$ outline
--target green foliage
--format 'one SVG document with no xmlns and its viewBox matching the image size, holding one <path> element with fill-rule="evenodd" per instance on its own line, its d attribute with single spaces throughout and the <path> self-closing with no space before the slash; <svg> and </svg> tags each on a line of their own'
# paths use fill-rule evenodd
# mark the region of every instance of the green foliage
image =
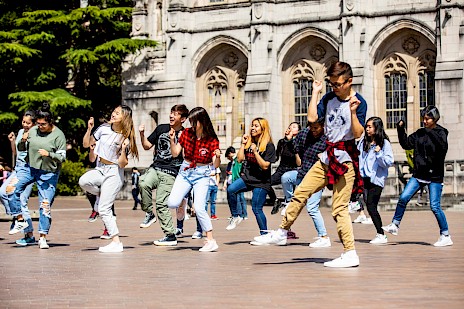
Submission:
<svg viewBox="0 0 464 309">
<path fill-rule="evenodd" d="M 5 112 L 7 113 L 0 113 L 0 126 L 5 127 L 10 127 L 19 120 L 19 118 L 16 114 L 9 112 Z"/>
<path fill-rule="evenodd" d="M 84 166 L 83 162 L 73 162 L 68 160 L 63 162 L 59 180 L 56 193 L 58 195 L 72 196 L 76 195 L 82 191 L 79 185 L 79 180 L 80 176 L 86 172 L 86 168 Z"/>
</svg>

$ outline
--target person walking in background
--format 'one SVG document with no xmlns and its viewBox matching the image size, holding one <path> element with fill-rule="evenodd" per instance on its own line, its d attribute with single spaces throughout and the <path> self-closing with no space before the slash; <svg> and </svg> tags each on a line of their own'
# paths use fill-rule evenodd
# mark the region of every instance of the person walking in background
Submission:
<svg viewBox="0 0 464 309">
<path fill-rule="evenodd" d="M 268 193 L 271 187 L 271 164 L 276 161 L 276 156 L 275 147 L 272 140 L 269 124 L 266 119 L 259 117 L 252 120 L 249 133 L 243 135 L 240 149 L 237 155 L 238 162 L 243 162 L 241 177 L 232 183 L 227 189 L 227 193 L 229 206 L 232 212 L 232 216 L 226 230 L 234 230 L 243 219 L 240 215 L 237 205 L 237 195 L 242 192 L 253 191 L 252 200 L 252 210 L 255 216 L 259 228 L 260 234 L 267 234 L 267 220 L 263 211 L 263 207 Z"/>
<path fill-rule="evenodd" d="M 443 186 L 444 172 L 444 163 L 448 148 L 448 130 L 437 124 L 440 117 L 439 110 L 434 106 L 429 105 L 423 110 L 421 115 L 423 119 L 424 127 L 419 129 L 411 135 L 407 136 L 405 128 L 405 122 L 401 119 L 397 125 L 398 138 L 401 146 L 404 150 L 414 149 L 414 166 L 413 175 L 409 180 L 399 198 L 396 208 L 392 223 L 386 226 L 382 227 L 383 230 L 394 235 L 398 235 L 399 227 L 408 203 L 415 193 L 419 191 L 421 187 L 428 186 L 430 205 L 431 209 L 435 216 L 439 226 L 440 234 L 438 241 L 433 244 L 437 247 L 450 246 L 453 244 L 450 235 L 446 217 L 441 207 L 441 198 Z"/>
<path fill-rule="evenodd" d="M 27 163 L 24 168 L 17 172 L 18 182 L 10 201 L 11 214 L 18 217 L 15 225 L 9 233 L 14 234 L 28 228 L 29 224 L 23 216 L 21 209 L 21 195 L 27 189 L 29 185 L 35 182 L 37 185 L 39 196 L 39 227 L 38 231 L 40 236 L 38 244 L 40 249 L 49 249 L 46 238 L 49 232 L 52 220 L 51 214 L 51 210 L 62 165 L 66 158 L 66 139 L 64 134 L 54 123 L 54 119 L 48 103 L 44 103 L 41 109 L 36 112 L 36 126 L 31 127 L 28 131 L 22 134 L 21 139 L 17 145 L 18 151 L 27 151 Z"/>
<path fill-rule="evenodd" d="M 124 168 L 128 163 L 128 155 L 138 158 L 138 152 L 135 139 L 135 132 L 132 117 L 132 110 L 127 105 L 120 105 L 113 110 L 110 122 L 100 125 L 91 136 L 91 131 L 93 127 L 93 118 L 90 118 L 88 128 L 83 140 L 83 145 L 86 149 L 95 143 L 94 154 L 98 159 L 96 168 L 83 174 L 79 180 L 79 184 L 83 190 L 88 192 L 97 196 L 98 210 L 100 216 L 103 221 L 111 239 L 111 243 L 103 247 L 99 247 L 99 251 L 103 253 L 123 252 L 123 245 L 119 237 L 119 230 L 116 223 L 116 219 L 111 210 L 117 195 L 122 187 L 124 182 Z"/>
<path fill-rule="evenodd" d="M 182 104 L 172 106 L 169 118 L 169 124 L 159 124 L 147 139 L 144 134 L 145 128 L 143 124 L 139 128 L 143 149 L 148 150 L 154 147 L 154 156 L 152 165 L 147 169 L 140 179 L 139 186 L 141 194 L 141 207 L 146 213 L 145 218 L 140 225 L 141 228 L 146 228 L 156 221 L 157 216 L 159 220 L 160 226 L 166 237 L 153 241 L 156 246 L 177 246 L 176 230 L 171 213 L 167 205 L 167 202 L 183 159 L 181 152 L 178 156 L 172 156 L 170 137 L 173 129 L 175 142 L 179 139 L 183 130 L 183 124 L 187 118 L 189 112 L 186 106 Z M 153 204 L 152 191 L 156 189 L 155 208 L 156 216 L 153 212 Z"/>
<path fill-rule="evenodd" d="M 227 190 L 228 185 L 229 185 L 241 177 L 242 163 L 237 160 L 235 147 L 231 146 L 226 149 L 225 156 L 229 161 L 226 172 L 227 177 L 224 183 L 223 190 Z M 237 195 L 237 211 L 242 219 L 246 220 L 248 219 L 247 208 L 247 203 L 243 192 L 239 192 Z M 232 209 L 231 212 L 232 217 Z"/>
<path fill-rule="evenodd" d="M 140 174 L 137 168 L 138 167 L 133 167 L 132 170 L 131 178 L 132 184 L 132 194 L 134 201 L 134 205 L 132 209 L 132 210 L 136 210 L 137 209 L 137 205 L 140 204 L 139 195 L 140 192 L 139 187 L 139 180 Z"/>
<path fill-rule="evenodd" d="M 394 164 L 394 160 L 392 148 L 387 135 L 384 130 L 383 121 L 378 117 L 371 117 L 366 121 L 364 137 L 357 146 L 360 153 L 359 159 L 360 165 L 360 173 L 363 178 L 364 188 L 364 199 L 368 212 L 371 217 L 377 233 L 374 239 L 369 242 L 372 244 L 386 244 L 388 241 L 382 228 L 382 220 L 377 208 L 383 188 L 385 184 L 385 180 L 388 175 L 388 168 Z"/>
<path fill-rule="evenodd" d="M 209 185 L 205 207 L 206 211 L 208 211 L 208 201 L 210 205 L 211 220 L 217 220 L 218 218 L 216 215 L 216 203 L 218 188 L 218 186 L 220 182 L 220 177 L 221 171 L 219 167 L 215 168 L 211 166 L 210 180 Z"/>
<path fill-rule="evenodd" d="M 184 198 L 191 189 L 194 198 L 193 203 L 196 214 L 202 229 L 206 234 L 206 241 L 204 246 L 198 251 L 207 252 L 214 251 L 218 249 L 217 243 L 213 236 L 213 227 L 209 216 L 205 209 L 207 194 L 209 188 L 210 174 L 210 164 L 216 169 L 220 164 L 220 156 L 219 141 L 207 111 L 201 107 L 195 107 L 190 112 L 188 117 L 191 127 L 184 130 L 177 143 L 175 129 L 171 127 L 170 136 L 170 146 L 173 157 L 178 157 L 183 150 L 184 159 L 169 196 L 168 205 L 171 208 L 178 208 Z"/>
<path fill-rule="evenodd" d="M 267 239 L 261 239 L 270 244 L 285 244 L 287 237 L 287 231 L 296 219 L 310 197 L 315 193 L 328 186 L 333 188 L 332 215 L 336 223 L 338 235 L 344 247 L 344 251 L 339 258 L 323 263 L 327 267 L 355 267 L 359 265 L 359 258 L 355 249 L 352 224 L 348 209 L 348 205 L 352 191 L 362 191 L 362 179 L 359 173 L 359 152 L 356 147 L 355 139 L 362 137 L 367 110 L 367 103 L 361 95 L 352 89 L 353 73 L 350 64 L 343 62 L 335 62 L 329 67 L 327 74 L 332 91 L 323 96 L 318 105 L 319 95 L 324 86 L 323 82 L 318 80 L 313 81 L 311 98 L 308 108 L 308 121 L 312 123 L 325 116 L 324 132 L 327 137 L 327 148 L 322 154 L 319 161 L 314 164 L 295 191 L 279 229 L 269 233 Z"/>
<path fill-rule="evenodd" d="M 22 129 L 19 130 L 16 136 L 12 131 L 8 136 L 10 143 L 12 152 L 16 159 L 14 170 L 4 182 L 0 188 L 0 200 L 4 206 L 7 214 L 10 214 L 10 200 L 15 190 L 16 186 L 19 181 L 18 174 L 20 175 L 26 173 L 28 168 L 26 160 L 27 154 L 27 150 L 22 151 L 18 150 L 18 144 L 20 143 L 24 133 L 28 132 L 35 124 L 36 117 L 35 116 L 35 111 L 26 111 L 23 116 L 22 121 Z M 32 191 L 33 183 L 29 183 L 20 195 L 21 212 L 24 218 L 28 223 L 28 227 L 23 230 L 24 233 L 24 237 L 16 241 L 17 245 L 24 246 L 35 244 L 36 241 L 33 235 L 33 229 L 31 217 L 28 205 L 29 198 Z"/>
</svg>

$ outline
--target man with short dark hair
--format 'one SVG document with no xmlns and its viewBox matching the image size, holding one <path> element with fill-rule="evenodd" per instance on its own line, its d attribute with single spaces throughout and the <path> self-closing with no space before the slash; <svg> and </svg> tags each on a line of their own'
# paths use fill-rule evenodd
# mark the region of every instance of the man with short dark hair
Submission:
<svg viewBox="0 0 464 309">
<path fill-rule="evenodd" d="M 367 109 L 367 103 L 361 95 L 352 89 L 353 75 L 351 67 L 348 63 L 336 62 L 328 69 L 327 74 L 332 91 L 328 93 L 318 102 L 318 97 L 324 86 L 323 81 L 313 80 L 312 95 L 308 108 L 308 121 L 312 123 L 318 120 L 318 118 L 325 117 L 324 131 L 327 138 L 327 148 L 322 154 L 319 161 L 314 164 L 295 191 L 279 229 L 267 234 L 266 243 L 282 244 L 286 243 L 287 232 L 305 205 L 308 198 L 326 186 L 333 188 L 332 215 L 336 223 L 337 231 L 344 248 L 344 253 L 338 258 L 323 264 L 327 267 L 354 267 L 359 265 L 359 258 L 355 250 L 352 224 L 348 209 L 348 205 L 352 191 L 362 192 L 362 179 L 359 172 L 359 154 L 354 139 L 362 137 Z"/>
<path fill-rule="evenodd" d="M 141 195 L 141 208 L 146 212 L 146 216 L 144 220 L 140 225 L 141 228 L 146 228 L 156 221 L 156 217 L 153 211 L 152 190 L 156 188 L 156 205 L 155 210 L 160 223 L 161 228 L 165 234 L 164 238 L 154 241 L 154 244 L 160 246 L 177 246 L 176 232 L 171 213 L 167 205 L 167 201 L 171 192 L 176 177 L 183 159 L 182 154 L 176 157 L 172 157 L 170 143 L 170 138 L 169 133 L 172 127 L 176 133 L 176 141 L 180 137 L 181 131 L 184 129 L 182 125 L 187 118 L 189 112 L 186 106 L 182 104 L 172 106 L 168 124 L 162 124 L 158 125 L 151 135 L 147 139 L 144 134 L 145 129 L 144 125 L 140 125 L 139 129 L 143 149 L 148 150 L 154 146 L 154 159 L 152 165 L 140 178 L 139 186 Z"/>
</svg>

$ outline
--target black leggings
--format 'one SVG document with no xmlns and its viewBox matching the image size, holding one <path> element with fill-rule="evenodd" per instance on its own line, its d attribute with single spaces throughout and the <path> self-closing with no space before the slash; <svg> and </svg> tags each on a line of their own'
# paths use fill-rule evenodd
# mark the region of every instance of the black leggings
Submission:
<svg viewBox="0 0 464 309">
<path fill-rule="evenodd" d="M 379 213 L 377 208 L 383 188 L 383 187 L 376 185 L 371 182 L 369 178 L 363 178 L 364 184 L 364 200 L 366 204 L 367 210 L 372 220 L 378 234 L 385 234 L 382 228 L 382 220 Z"/>
</svg>

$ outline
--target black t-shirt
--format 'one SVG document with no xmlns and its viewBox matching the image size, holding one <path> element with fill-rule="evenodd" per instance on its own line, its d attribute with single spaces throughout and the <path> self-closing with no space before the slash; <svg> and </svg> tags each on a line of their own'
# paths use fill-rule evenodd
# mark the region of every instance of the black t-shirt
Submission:
<svg viewBox="0 0 464 309">
<path fill-rule="evenodd" d="M 271 166 L 266 170 L 262 170 L 257 161 L 255 156 L 251 150 L 251 148 L 247 148 L 245 151 L 245 160 L 243 161 L 242 172 L 241 177 L 248 186 L 262 188 L 270 191 L 271 185 Z M 260 153 L 261 157 L 266 161 L 272 163 L 276 162 L 276 152 L 275 147 L 273 143 L 268 143 L 264 152 Z"/>
<path fill-rule="evenodd" d="M 183 159 L 182 152 L 177 158 L 173 158 L 171 153 L 169 132 L 171 128 L 169 124 L 162 124 L 157 126 L 153 132 L 147 139 L 155 148 L 154 157 L 153 162 L 151 166 L 156 170 L 172 175 L 176 177 Z M 176 132 L 176 136 L 175 140 L 177 144 L 177 142 L 181 131 L 184 129 L 183 126 L 181 130 Z"/>
<path fill-rule="evenodd" d="M 297 168 L 295 152 L 293 144 L 293 139 L 289 140 L 285 139 L 287 138 L 283 138 L 279 140 L 277 147 L 277 161 L 280 157 L 280 162 L 279 167 L 296 169 Z"/>
</svg>

